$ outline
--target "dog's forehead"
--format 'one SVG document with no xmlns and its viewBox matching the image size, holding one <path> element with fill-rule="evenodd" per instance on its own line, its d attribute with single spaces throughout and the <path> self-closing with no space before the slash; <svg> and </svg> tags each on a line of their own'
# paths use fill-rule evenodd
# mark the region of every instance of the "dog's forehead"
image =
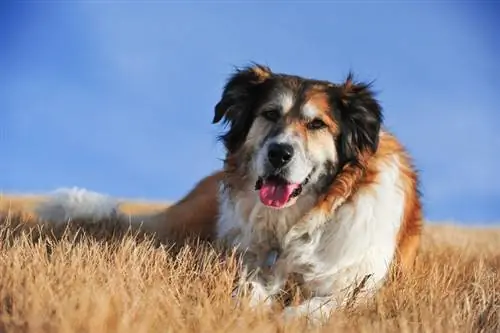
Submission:
<svg viewBox="0 0 500 333">
<path fill-rule="evenodd" d="M 309 118 L 313 119 L 329 112 L 331 107 L 330 102 L 330 96 L 328 92 L 332 89 L 332 84 L 328 82 L 310 80 L 291 76 L 284 76 L 278 78 L 274 87 L 273 92 L 270 97 L 273 104 L 278 104 L 284 113 L 292 117 Z"/>
</svg>

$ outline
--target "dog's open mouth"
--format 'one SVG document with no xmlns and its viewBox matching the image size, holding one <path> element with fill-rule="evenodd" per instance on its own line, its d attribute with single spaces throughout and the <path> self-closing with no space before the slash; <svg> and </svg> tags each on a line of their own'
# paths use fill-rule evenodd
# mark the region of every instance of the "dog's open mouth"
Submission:
<svg viewBox="0 0 500 333">
<path fill-rule="evenodd" d="M 259 196 L 261 201 L 264 205 L 276 208 L 283 208 L 291 199 L 300 195 L 302 191 L 303 185 L 307 184 L 308 178 L 302 183 L 290 183 L 282 177 L 277 175 L 272 175 L 268 177 L 261 177 L 256 181 L 255 187 L 259 192 Z"/>
</svg>

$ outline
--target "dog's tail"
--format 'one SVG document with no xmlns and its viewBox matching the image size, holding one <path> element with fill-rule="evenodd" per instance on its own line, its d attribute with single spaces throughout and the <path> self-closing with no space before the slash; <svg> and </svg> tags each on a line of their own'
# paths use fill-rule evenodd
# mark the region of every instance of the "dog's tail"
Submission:
<svg viewBox="0 0 500 333">
<path fill-rule="evenodd" d="M 98 223 L 104 219 L 118 220 L 134 228 L 138 227 L 143 231 L 156 234 L 159 238 L 164 239 L 185 240 L 183 239 L 194 237 L 206 240 L 212 239 L 216 236 L 215 232 L 219 206 L 218 197 L 219 184 L 225 175 L 221 170 L 204 178 L 188 193 L 179 201 L 159 211 L 144 215 L 129 215 L 124 213 L 119 209 L 122 202 L 107 195 L 80 188 L 64 188 L 56 190 L 52 193 L 36 207 L 34 212 L 40 220 L 56 224 L 64 224 L 72 220 L 77 220 L 89 223 Z"/>
<path fill-rule="evenodd" d="M 112 219 L 133 225 L 138 225 L 146 222 L 154 215 L 126 215 L 120 211 L 121 201 L 104 194 L 88 190 L 83 188 L 74 187 L 72 188 L 61 188 L 54 191 L 48 195 L 46 199 L 42 201 L 35 207 L 34 212 L 40 220 L 56 224 L 62 224 L 67 223 L 72 220 L 83 220 L 88 223 L 95 223 L 107 219 Z"/>
</svg>

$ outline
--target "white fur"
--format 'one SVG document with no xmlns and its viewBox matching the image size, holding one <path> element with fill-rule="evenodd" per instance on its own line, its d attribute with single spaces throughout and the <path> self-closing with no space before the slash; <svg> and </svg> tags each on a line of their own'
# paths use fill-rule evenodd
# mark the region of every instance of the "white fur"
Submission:
<svg viewBox="0 0 500 333">
<path fill-rule="evenodd" d="M 106 195 L 81 188 L 74 187 L 72 188 L 61 188 L 54 191 L 48 196 L 47 200 L 45 200 L 35 208 L 35 212 L 40 219 L 44 220 L 48 220 L 54 223 L 65 223 L 72 219 L 81 218 L 86 219 L 92 222 L 95 222 L 101 219 L 114 217 L 117 213 L 120 203 L 116 200 Z"/>
<path fill-rule="evenodd" d="M 280 107 L 282 107 L 283 112 L 286 113 L 291 109 L 294 103 L 294 95 L 290 92 L 284 92 L 278 95 L 278 102 Z"/>
<path fill-rule="evenodd" d="M 302 113 L 304 117 L 308 118 L 308 120 L 312 120 L 317 117 L 319 113 L 317 108 L 315 107 L 313 103 L 307 102 L 303 107 L 302 109 Z"/>
<path fill-rule="evenodd" d="M 119 209 L 121 201 L 104 194 L 88 190 L 83 188 L 74 187 L 72 188 L 61 188 L 54 191 L 48 195 L 46 200 L 44 200 L 35 207 L 35 213 L 40 219 L 56 224 L 62 224 L 77 219 L 83 219 L 89 223 L 97 223 L 102 220 L 111 218 L 120 219 L 124 223 L 133 224 L 137 226 L 147 223 L 154 218 L 154 214 L 133 215 L 129 216 L 120 212 Z"/>
<path fill-rule="evenodd" d="M 365 277 L 371 274 L 370 278 L 366 281 L 364 295 L 369 296 L 379 288 L 386 277 L 396 249 L 396 238 L 401 225 L 405 197 L 401 185 L 398 156 L 394 156 L 380 167 L 378 178 L 374 184 L 359 190 L 352 200 L 340 207 L 337 212 L 314 217 L 307 223 L 301 225 L 296 223 L 301 215 L 310 209 L 314 202 L 312 195 L 301 196 L 295 205 L 281 210 L 270 209 L 264 206 L 255 198 L 230 198 L 225 190 L 221 192 L 221 213 L 218 226 L 220 238 L 225 236 L 231 230 L 240 232 L 234 245 L 240 246 L 241 250 L 253 254 L 253 259 L 246 262 L 245 271 L 257 268 L 274 241 L 278 242 L 283 251 L 270 276 L 260 275 L 241 282 L 242 289 L 251 283 L 254 303 L 268 298 L 278 291 L 285 281 L 284 278 L 291 273 L 298 274 L 303 279 L 304 287 L 313 296 L 297 307 L 290 307 L 285 310 L 284 316 L 307 315 L 313 321 L 321 321 L 328 318 L 331 310 L 346 303 L 349 299 L 350 294 Z M 245 222 L 240 206 L 248 204 L 245 200 L 255 200 L 250 216 Z"/>
<path fill-rule="evenodd" d="M 218 197 L 219 213 L 217 226 L 216 230 L 216 234 L 218 239 L 222 239 L 226 238 L 225 240 L 232 244 L 239 244 L 239 238 L 237 239 L 230 236 L 234 235 L 237 236 L 241 235 L 241 229 L 244 225 L 244 224 L 238 213 L 239 210 L 237 206 L 231 199 L 228 192 L 224 185 L 220 182 L 217 196 Z"/>
</svg>

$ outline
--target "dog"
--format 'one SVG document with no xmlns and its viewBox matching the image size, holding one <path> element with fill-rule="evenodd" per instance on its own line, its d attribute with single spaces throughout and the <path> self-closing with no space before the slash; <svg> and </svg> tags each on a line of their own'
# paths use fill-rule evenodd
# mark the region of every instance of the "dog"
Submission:
<svg viewBox="0 0 500 333">
<path fill-rule="evenodd" d="M 149 216 L 132 217 L 136 222 L 141 221 L 146 229 L 166 237 L 176 234 L 179 240 L 193 235 L 202 239 L 219 242 L 241 251 L 243 260 L 240 277 L 232 296 L 248 295 L 252 305 L 271 305 L 289 280 L 294 280 L 304 298 L 300 304 L 287 305 L 282 312 L 285 318 L 306 316 L 311 322 L 324 323 L 334 310 L 348 305 L 355 292 L 360 301 L 370 299 L 386 281 L 393 267 L 404 273 L 411 272 L 419 248 L 423 219 L 418 173 L 408 152 L 393 134 L 384 128 L 382 107 L 372 88 L 373 84 L 356 81 L 352 72 L 340 83 L 272 71 L 268 66 L 254 63 L 233 71 L 224 86 L 221 98 L 215 106 L 213 123 L 226 125 L 220 138 L 226 152 L 222 168 L 201 180 L 184 198 L 162 212 Z M 64 221 L 75 217 L 67 199 L 60 196 L 41 204 L 39 211 L 44 219 Z M 102 217 L 108 213 L 118 214 L 116 208 L 106 203 L 108 207 L 90 210 L 88 215 Z M 79 208 L 85 204 L 86 196 L 80 194 Z M 89 217 L 80 208 L 79 217 Z M 63 215 L 52 214 L 57 210 L 66 211 Z"/>
</svg>

